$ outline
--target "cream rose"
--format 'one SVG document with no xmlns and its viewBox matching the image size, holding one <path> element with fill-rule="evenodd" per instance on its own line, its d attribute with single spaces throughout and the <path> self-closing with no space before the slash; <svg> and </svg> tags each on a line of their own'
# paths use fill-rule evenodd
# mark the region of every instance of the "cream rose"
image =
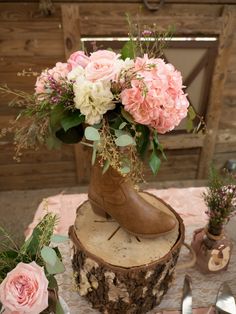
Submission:
<svg viewBox="0 0 236 314">
<path fill-rule="evenodd" d="M 85 75 L 87 79 L 93 82 L 98 81 L 106 81 L 115 80 L 118 74 L 121 70 L 121 67 L 122 63 L 120 62 L 119 55 L 113 52 L 106 50 L 99 50 L 99 51 L 92 53 L 90 57 L 90 61 L 86 67 L 85 70 Z"/>
<path fill-rule="evenodd" d="M 0 286 L 0 300 L 5 310 L 5 313 L 36 314 L 41 312 L 48 307 L 48 281 L 45 275 L 43 268 L 38 265 L 34 262 L 27 264 L 21 262 L 10 272 L 8 273 L 6 278 L 3 281 Z"/>
<path fill-rule="evenodd" d="M 109 82 L 104 82 L 100 81 L 94 82 L 88 81 L 81 77 L 77 79 L 77 80 L 73 87 L 74 87 L 74 92 L 75 96 L 74 100 L 76 109 L 80 109 L 81 113 L 85 115 L 85 122 L 91 125 L 96 124 L 100 122 L 103 116 L 107 111 L 115 108 L 115 104 L 112 102 L 113 98 L 113 94 L 111 93 L 110 88 L 111 87 Z"/>
</svg>

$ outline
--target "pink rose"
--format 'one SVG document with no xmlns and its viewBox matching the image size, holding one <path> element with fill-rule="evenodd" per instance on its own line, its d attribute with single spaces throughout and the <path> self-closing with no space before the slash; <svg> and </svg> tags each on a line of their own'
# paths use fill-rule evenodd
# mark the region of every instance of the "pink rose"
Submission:
<svg viewBox="0 0 236 314">
<path fill-rule="evenodd" d="M 38 78 L 37 78 L 35 86 L 35 91 L 37 94 L 44 93 L 46 92 L 46 88 L 50 86 L 50 77 L 54 79 L 56 82 L 60 82 L 61 80 L 66 78 L 68 73 L 67 64 L 68 63 L 65 63 L 57 62 L 54 68 L 48 70 L 44 70 Z"/>
<path fill-rule="evenodd" d="M 87 79 L 93 82 L 96 81 L 106 81 L 115 80 L 118 74 L 121 70 L 121 68 L 123 64 L 121 60 L 119 60 L 119 55 L 111 51 L 105 50 L 100 50 L 91 54 L 90 58 L 90 62 L 88 64 L 85 69 L 85 75 Z"/>
<path fill-rule="evenodd" d="M 51 76 L 58 82 L 62 79 L 66 78 L 68 73 L 69 73 L 67 66 L 67 63 L 57 62 L 54 68 L 53 68 L 49 70 L 48 69 L 48 74 Z"/>
<path fill-rule="evenodd" d="M 48 307 L 48 281 L 45 275 L 43 268 L 39 266 L 34 262 L 27 264 L 21 262 L 10 272 L 8 273 L 6 278 L 3 281 L 0 286 L 0 300 L 2 304 L 5 309 L 5 313 L 20 314 L 24 314 L 28 313 L 33 314 L 37 314 L 39 313 Z"/>
<path fill-rule="evenodd" d="M 70 71 L 79 65 L 80 66 L 84 68 L 88 65 L 89 61 L 90 60 L 88 56 L 87 57 L 83 51 L 77 51 L 72 54 L 71 55 L 67 61 L 67 67 L 69 71 Z"/>
</svg>

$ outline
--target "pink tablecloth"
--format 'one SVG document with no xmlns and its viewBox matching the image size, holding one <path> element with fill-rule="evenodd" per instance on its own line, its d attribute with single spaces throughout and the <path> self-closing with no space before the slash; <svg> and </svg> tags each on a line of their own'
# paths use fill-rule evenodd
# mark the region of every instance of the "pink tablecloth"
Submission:
<svg viewBox="0 0 236 314">
<path fill-rule="evenodd" d="M 219 287 L 223 281 L 227 281 L 236 296 L 236 253 L 234 249 L 228 271 L 222 273 L 207 275 L 200 274 L 196 268 L 185 270 L 176 270 L 175 279 L 167 293 L 158 307 L 149 312 L 149 314 L 159 313 L 161 309 L 180 309 L 183 283 L 185 272 L 189 273 L 193 282 L 193 307 L 206 307 L 215 302 L 216 294 Z M 206 208 L 202 198 L 202 194 L 205 188 L 187 188 L 179 189 L 173 188 L 165 190 L 149 190 L 149 192 L 161 198 L 171 205 L 183 218 L 186 229 L 185 241 L 189 243 L 191 242 L 193 231 L 198 228 L 205 226 L 207 219 L 205 212 Z M 29 234 L 47 210 L 55 213 L 60 216 L 60 221 L 55 231 L 61 234 L 67 234 L 68 227 L 74 223 L 76 210 L 81 203 L 87 199 L 87 194 L 72 195 L 60 194 L 48 198 L 42 201 L 35 214 L 34 220 L 29 226 L 26 233 Z M 66 272 L 59 277 L 61 295 L 69 305 L 71 314 L 92 314 L 99 313 L 92 308 L 85 298 L 80 297 L 73 286 L 73 274 L 70 257 L 70 248 L 68 243 L 60 246 L 66 268 Z M 187 252 L 184 248 L 180 253 L 179 263 L 186 259 Z"/>
<path fill-rule="evenodd" d="M 184 221 L 185 226 L 192 225 L 200 225 L 204 226 L 206 224 L 207 218 L 205 214 L 206 207 L 201 196 L 205 188 L 184 188 L 182 189 L 173 188 L 169 189 L 156 190 L 152 189 L 147 191 L 161 198 L 173 207 L 181 216 Z M 67 233 L 69 226 L 74 223 L 76 214 L 76 210 L 80 204 L 84 202 L 87 198 L 87 194 L 74 194 L 70 195 L 66 194 L 59 194 L 43 200 L 36 212 L 32 223 L 28 227 L 27 233 L 31 231 L 39 221 L 45 214 L 47 210 L 56 214 L 60 217 L 60 221 L 57 227 L 56 232 L 62 234 Z"/>
</svg>

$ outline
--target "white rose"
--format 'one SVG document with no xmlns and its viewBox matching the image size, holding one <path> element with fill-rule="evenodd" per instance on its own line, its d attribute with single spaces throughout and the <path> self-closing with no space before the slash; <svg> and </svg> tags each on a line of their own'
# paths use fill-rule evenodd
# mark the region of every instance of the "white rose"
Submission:
<svg viewBox="0 0 236 314">
<path fill-rule="evenodd" d="M 112 102 L 113 98 L 113 95 L 110 90 L 111 86 L 109 82 L 98 81 L 94 82 L 88 81 L 81 77 L 78 77 L 74 86 L 74 92 L 75 96 L 74 100 L 76 108 L 80 110 L 81 113 L 85 115 L 85 122 L 91 125 L 99 123 L 106 112 L 115 108 L 115 104 Z"/>
</svg>

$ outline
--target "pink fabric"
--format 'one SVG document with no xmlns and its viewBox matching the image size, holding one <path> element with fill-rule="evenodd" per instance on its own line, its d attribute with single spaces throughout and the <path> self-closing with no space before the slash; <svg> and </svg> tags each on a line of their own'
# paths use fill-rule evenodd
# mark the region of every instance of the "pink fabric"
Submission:
<svg viewBox="0 0 236 314">
<path fill-rule="evenodd" d="M 184 221 L 185 226 L 190 224 L 195 225 L 205 225 L 207 221 L 207 217 L 205 213 L 206 207 L 201 196 L 205 188 L 184 188 L 180 189 L 176 188 L 172 188 L 168 189 L 163 189 L 159 190 L 153 189 L 147 191 L 162 199 L 173 207 L 180 215 Z M 60 219 L 59 223 L 56 228 L 56 233 L 63 234 L 67 234 L 69 226 L 74 223 L 76 215 L 76 210 L 80 204 L 84 202 L 87 198 L 87 194 L 59 194 L 43 200 L 36 211 L 33 221 L 25 232 L 27 236 L 31 233 L 33 229 L 46 213 L 47 210 L 58 215 Z"/>
</svg>

